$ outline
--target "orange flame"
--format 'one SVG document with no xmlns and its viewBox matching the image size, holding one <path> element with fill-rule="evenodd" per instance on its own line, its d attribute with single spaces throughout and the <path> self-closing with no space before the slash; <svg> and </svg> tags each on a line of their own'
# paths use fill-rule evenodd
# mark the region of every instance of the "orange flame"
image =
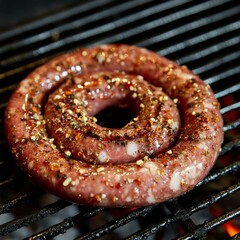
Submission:
<svg viewBox="0 0 240 240">
<path fill-rule="evenodd" d="M 231 220 L 223 224 L 223 226 L 229 236 L 231 237 L 239 233 L 240 233 L 240 227 L 235 226 L 234 222 Z M 222 212 L 220 208 L 221 207 L 213 207 L 212 206 L 211 211 L 214 217 L 218 217 L 221 213 Z"/>
<path fill-rule="evenodd" d="M 224 224 L 223 223 L 223 227 L 224 227 L 226 231 L 229 235 L 231 237 L 237 234 L 238 233 L 240 233 L 240 228 L 236 227 L 232 222 L 233 221 L 230 221 L 228 222 Z"/>
</svg>

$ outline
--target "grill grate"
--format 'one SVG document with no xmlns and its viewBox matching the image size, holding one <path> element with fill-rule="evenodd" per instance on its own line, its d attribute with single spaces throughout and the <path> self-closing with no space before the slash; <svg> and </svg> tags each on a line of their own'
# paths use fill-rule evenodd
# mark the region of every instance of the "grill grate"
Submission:
<svg viewBox="0 0 240 240">
<path fill-rule="evenodd" d="M 239 202 L 240 178 L 240 133 L 239 129 L 240 123 L 240 84 L 239 80 L 240 74 L 239 62 L 240 58 L 240 20 L 239 16 L 240 8 L 240 2 L 231 0 L 193 1 L 182 0 L 158 1 L 133 0 L 133 1 L 98 0 L 93 1 L 83 1 L 60 12 L 10 30 L 0 34 L 0 147 L 0 236 L 4 236 L 8 239 L 47 239 L 51 238 L 62 239 L 183 239 L 240 239 L 240 207 Z M 221 153 L 216 164 L 210 174 L 190 192 L 182 196 L 159 205 L 136 209 L 108 209 L 98 208 L 94 209 L 68 203 L 44 192 L 29 182 L 25 175 L 18 170 L 6 149 L 3 131 L 3 114 L 10 95 L 20 80 L 36 67 L 57 55 L 76 48 L 116 42 L 121 42 L 149 48 L 176 61 L 180 64 L 185 64 L 196 73 L 200 75 L 213 89 L 222 106 L 221 110 L 225 123 L 224 127 L 225 139 Z M 238 230 L 231 234 L 226 229 L 226 224 L 233 224 Z M 216 214 L 212 211 L 220 206 L 221 212 Z M 205 218 L 199 221 L 203 213 Z"/>
</svg>

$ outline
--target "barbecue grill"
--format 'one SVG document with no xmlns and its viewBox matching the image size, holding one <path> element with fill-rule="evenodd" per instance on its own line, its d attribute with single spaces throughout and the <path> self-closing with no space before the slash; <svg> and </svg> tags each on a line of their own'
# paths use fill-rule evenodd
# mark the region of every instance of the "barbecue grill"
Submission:
<svg viewBox="0 0 240 240">
<path fill-rule="evenodd" d="M 1 128 L 0 149 L 0 235 L 4 239 L 158 239 L 240 239 L 240 110 L 240 1 L 217 0 L 203 1 L 174 0 L 170 1 L 142 0 L 123 1 L 111 0 L 95 0 L 91 1 L 59 1 L 60 7 L 54 10 L 47 5 L 54 1 L 41 1 L 45 11 L 41 14 L 35 15 L 36 6 L 32 3 L 31 19 L 18 20 L 17 25 L 13 25 L 7 29 L 3 27 L 0 33 L 0 109 L 1 117 L 0 122 Z M 19 170 L 6 147 L 3 130 L 4 124 L 4 110 L 10 95 L 20 80 L 35 68 L 57 55 L 81 47 L 89 47 L 106 43 L 126 43 L 148 48 L 177 62 L 182 65 L 186 65 L 212 87 L 221 105 L 221 112 L 224 118 L 224 127 L 225 137 L 220 155 L 214 167 L 207 177 L 191 191 L 184 195 L 158 205 L 141 208 L 119 209 L 91 208 L 84 206 L 79 206 L 65 201 L 45 192 L 29 181 L 26 175 Z M 107 119 L 103 113 L 102 122 Z M 35 1 L 25 1 L 30 3 Z"/>
</svg>

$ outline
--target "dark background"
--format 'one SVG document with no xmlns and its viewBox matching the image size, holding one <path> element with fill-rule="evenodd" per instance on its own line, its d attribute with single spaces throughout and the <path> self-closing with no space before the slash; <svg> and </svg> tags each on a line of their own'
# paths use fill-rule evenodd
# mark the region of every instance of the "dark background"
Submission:
<svg viewBox="0 0 240 240">
<path fill-rule="evenodd" d="M 19 26 L 38 19 L 53 13 L 56 13 L 64 10 L 64 8 L 71 6 L 79 2 L 87 2 L 84 0 L 28 0 L 0 0 L 0 33 L 15 28 Z"/>
</svg>

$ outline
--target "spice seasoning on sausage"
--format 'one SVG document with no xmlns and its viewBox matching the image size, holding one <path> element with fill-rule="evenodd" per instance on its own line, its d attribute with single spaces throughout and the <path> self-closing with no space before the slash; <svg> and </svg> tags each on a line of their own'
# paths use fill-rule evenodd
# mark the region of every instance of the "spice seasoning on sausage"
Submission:
<svg viewBox="0 0 240 240">
<path fill-rule="evenodd" d="M 147 155 L 154 155 L 158 154 L 171 146 L 173 140 L 176 136 L 180 126 L 180 118 L 177 109 L 175 105 L 168 96 L 159 89 L 149 84 L 141 78 L 137 76 L 120 73 L 108 73 L 107 72 L 90 75 L 85 75 L 75 80 L 74 84 L 68 83 L 49 96 L 48 100 L 45 106 L 44 117 L 47 127 L 48 133 L 55 139 L 55 143 L 62 146 L 66 149 L 65 154 L 81 161 L 97 163 L 110 163 L 114 164 L 135 161 Z M 137 113 L 138 117 L 120 129 L 111 129 L 99 126 L 94 117 L 98 112 L 110 105 L 127 105 Z M 79 85 L 85 86 L 87 82 L 88 87 L 78 89 Z M 152 94 L 145 94 L 147 89 Z M 61 124 L 61 131 L 59 131 L 59 124 Z M 73 99 L 78 99 L 77 104 Z M 88 107 L 83 103 L 88 102 Z M 64 106 L 64 110 L 58 106 Z M 133 97 L 134 92 L 137 96 Z M 143 109 L 141 103 L 145 106 Z"/>
<path fill-rule="evenodd" d="M 83 204 L 113 207 L 114 206 L 144 206 L 161 202 L 180 195 L 191 189 L 204 177 L 214 164 L 221 146 L 223 135 L 222 128 L 223 124 L 219 109 L 219 105 L 209 86 L 185 67 L 179 66 L 173 62 L 148 50 L 126 45 L 104 45 L 95 48 L 83 49 L 61 56 L 38 68 L 22 81 L 12 96 L 7 107 L 5 117 L 5 131 L 8 144 L 19 165 L 34 181 L 51 192 L 70 201 Z M 130 108 L 135 113 L 135 117 L 121 129 L 109 128 L 98 125 L 95 115 L 106 107 L 115 105 Z"/>
</svg>

